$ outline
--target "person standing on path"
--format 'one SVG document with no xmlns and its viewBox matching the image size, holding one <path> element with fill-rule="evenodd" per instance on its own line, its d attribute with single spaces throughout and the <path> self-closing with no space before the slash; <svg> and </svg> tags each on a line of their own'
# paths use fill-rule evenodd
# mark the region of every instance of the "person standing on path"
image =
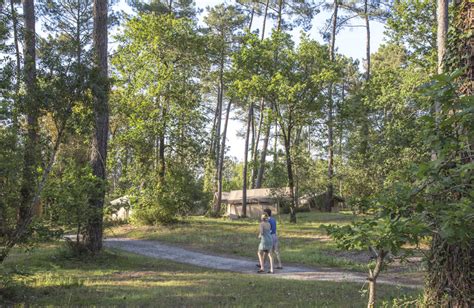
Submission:
<svg viewBox="0 0 474 308">
<path fill-rule="evenodd" d="M 276 255 L 276 260 L 278 261 L 278 265 L 275 269 L 283 269 L 282 267 L 279 248 L 279 242 L 277 234 L 277 227 L 276 220 L 272 216 L 271 209 L 267 208 L 263 210 L 268 216 L 269 217 L 268 221 L 271 227 L 272 245 L 272 247 L 270 255 L 274 254 L 275 257 Z"/>
<path fill-rule="evenodd" d="M 259 227 L 259 234 L 260 242 L 257 254 L 259 259 L 260 269 L 256 272 L 263 273 L 265 269 L 264 270 L 264 266 L 265 258 L 268 256 L 270 263 L 270 269 L 268 273 L 273 273 L 273 260 L 272 256 L 270 252 L 272 250 L 273 242 L 271 234 L 271 227 L 268 221 L 269 217 L 265 212 L 261 217 L 261 221 Z"/>
</svg>

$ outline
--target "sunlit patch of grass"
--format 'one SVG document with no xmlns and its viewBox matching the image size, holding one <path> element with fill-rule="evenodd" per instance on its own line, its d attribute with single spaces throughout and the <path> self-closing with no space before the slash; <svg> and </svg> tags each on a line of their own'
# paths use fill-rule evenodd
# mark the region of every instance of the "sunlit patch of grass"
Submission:
<svg viewBox="0 0 474 308">
<path fill-rule="evenodd" d="M 209 270 L 163 260 L 159 260 L 111 250 L 107 250 L 95 257 L 76 258 L 59 251 L 57 247 L 50 246 L 27 253 L 15 253 L 15 258 L 9 258 L 2 267 L 0 273 L 9 272 L 15 285 L 9 297 L 3 297 L 0 290 L 0 305 L 79 306 L 83 305 L 106 306 L 160 306 L 165 307 L 188 306 L 210 307 L 221 306 L 262 306 L 358 307 L 365 306 L 366 298 L 360 295 L 361 284 L 308 281 L 293 281 L 275 278 L 269 275 L 260 276 Z M 380 286 L 378 293 L 380 300 L 388 301 L 403 296 L 416 296 L 419 292 L 408 289 Z M 15 268 L 21 268 L 21 273 L 15 273 Z M 291 252 L 301 253 L 299 248 Z"/>
</svg>

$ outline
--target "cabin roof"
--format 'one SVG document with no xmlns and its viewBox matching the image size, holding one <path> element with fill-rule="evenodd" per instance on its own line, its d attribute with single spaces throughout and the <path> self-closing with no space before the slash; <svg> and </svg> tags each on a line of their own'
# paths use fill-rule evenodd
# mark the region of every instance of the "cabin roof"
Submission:
<svg viewBox="0 0 474 308">
<path fill-rule="evenodd" d="M 271 188 L 249 189 L 247 191 L 247 203 L 274 203 L 276 199 L 281 198 L 286 199 L 290 199 L 290 190 L 287 186 L 282 188 Z M 243 194 L 242 190 L 232 190 L 231 192 L 222 192 L 222 202 L 230 204 L 237 204 L 242 203 Z"/>
</svg>

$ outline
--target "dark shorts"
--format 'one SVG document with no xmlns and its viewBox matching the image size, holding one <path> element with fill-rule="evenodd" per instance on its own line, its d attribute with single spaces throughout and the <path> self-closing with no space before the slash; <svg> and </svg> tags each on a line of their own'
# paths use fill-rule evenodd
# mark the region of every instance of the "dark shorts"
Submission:
<svg viewBox="0 0 474 308">
<path fill-rule="evenodd" d="M 272 252 L 279 252 L 279 242 L 278 238 L 276 234 L 272 234 L 272 239 L 273 243 Z"/>
</svg>

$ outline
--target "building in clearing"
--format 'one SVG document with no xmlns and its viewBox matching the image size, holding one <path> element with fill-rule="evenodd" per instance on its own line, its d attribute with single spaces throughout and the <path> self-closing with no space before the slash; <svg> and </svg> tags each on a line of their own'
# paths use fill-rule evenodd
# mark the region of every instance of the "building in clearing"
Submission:
<svg viewBox="0 0 474 308">
<path fill-rule="evenodd" d="M 280 209 L 280 203 L 291 200 L 289 187 L 285 188 L 269 188 L 251 189 L 247 190 L 247 208 L 246 213 L 248 217 L 260 217 L 264 209 L 269 208 L 275 214 L 279 213 Z M 242 195 L 242 190 L 234 190 L 232 191 L 222 193 L 222 203 L 226 203 L 227 207 L 226 214 L 229 216 L 238 217 L 242 215 L 242 206 L 243 200 Z"/>
<path fill-rule="evenodd" d="M 128 196 L 123 196 L 109 202 L 113 210 L 111 214 L 111 220 L 116 221 L 125 221 L 129 219 L 132 214 L 131 205 L 130 200 Z"/>
</svg>

